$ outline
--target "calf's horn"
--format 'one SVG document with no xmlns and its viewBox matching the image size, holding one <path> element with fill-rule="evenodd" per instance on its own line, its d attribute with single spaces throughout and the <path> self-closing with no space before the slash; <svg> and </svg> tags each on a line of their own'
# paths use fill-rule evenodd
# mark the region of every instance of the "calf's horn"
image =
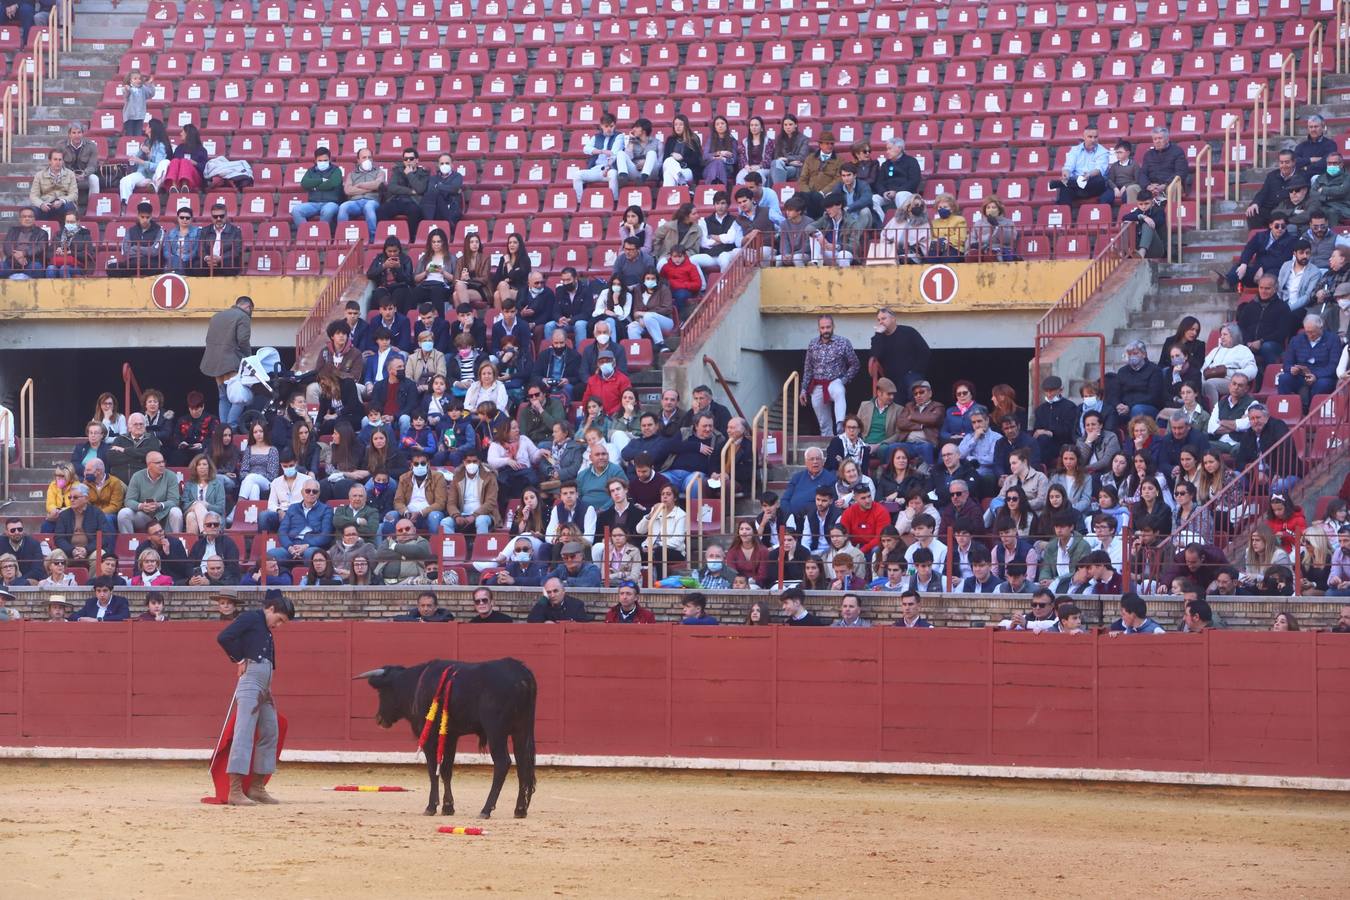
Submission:
<svg viewBox="0 0 1350 900">
<path fill-rule="evenodd" d="M 383 667 L 371 670 L 360 674 L 354 677 L 353 680 L 369 679 L 384 674 L 385 670 Z"/>
</svg>

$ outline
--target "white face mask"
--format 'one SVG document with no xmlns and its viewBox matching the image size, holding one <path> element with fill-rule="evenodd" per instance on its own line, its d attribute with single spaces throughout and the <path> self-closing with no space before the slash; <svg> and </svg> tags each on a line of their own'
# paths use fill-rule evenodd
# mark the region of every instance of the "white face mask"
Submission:
<svg viewBox="0 0 1350 900">
<path fill-rule="evenodd" d="M 653 279 L 648 279 L 644 281 L 645 287 L 650 290 L 655 290 L 658 284 L 657 280 Z"/>
<path fill-rule="evenodd" d="M 439 166 L 439 170 L 442 175 L 447 175 L 451 174 L 452 170 L 451 164 L 442 164 Z"/>
<path fill-rule="evenodd" d="M 602 346 L 607 345 L 610 341 L 610 335 L 606 333 L 600 333 L 595 335 L 595 341 Z"/>
<path fill-rule="evenodd" d="M 325 160 L 326 161 L 320 161 L 316 163 L 315 167 L 318 171 L 322 172 L 326 172 L 330 166 L 330 162 Z"/>
<path fill-rule="evenodd" d="M 1350 310 L 1350 297 L 1341 297 L 1337 299 L 1337 303 L 1340 309 L 1345 310 Z"/>
<path fill-rule="evenodd" d="M 604 377 L 609 377 L 613 375 L 614 369 L 614 364 L 606 362 L 600 365 L 599 369 Z"/>
<path fill-rule="evenodd" d="M 364 159 L 359 164 L 360 171 L 368 172 L 373 169 L 373 161 L 370 159 Z"/>
<path fill-rule="evenodd" d="M 68 233 L 76 233 L 79 227 L 77 223 L 64 223 L 64 230 Z"/>
<path fill-rule="evenodd" d="M 477 476 L 479 469 L 479 464 L 475 462 L 476 463 L 466 463 L 465 468 L 466 474 L 472 477 Z"/>
</svg>

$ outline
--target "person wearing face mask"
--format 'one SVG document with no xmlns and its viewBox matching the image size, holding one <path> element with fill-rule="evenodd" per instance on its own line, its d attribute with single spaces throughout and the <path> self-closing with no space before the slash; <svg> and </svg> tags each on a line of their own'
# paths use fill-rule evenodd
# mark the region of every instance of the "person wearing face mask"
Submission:
<svg viewBox="0 0 1350 900">
<path fill-rule="evenodd" d="M 554 331 L 559 328 L 568 329 L 578 345 L 585 340 L 595 300 L 595 290 L 589 281 L 580 279 L 575 268 L 569 265 L 561 270 L 558 283 L 554 290 L 554 304 L 551 320 L 545 323 L 543 331 L 544 339 L 549 340 Z"/>
<path fill-rule="evenodd" d="M 484 578 L 481 583 L 502 586 L 540 586 L 548 571 L 547 565 L 536 561 L 532 542 L 528 538 L 520 537 L 497 558 L 498 569 Z"/>
<path fill-rule="evenodd" d="M 591 318 L 596 331 L 597 343 L 599 339 L 599 324 L 604 323 L 607 327 L 607 332 L 612 337 L 616 331 L 616 324 L 626 329 L 632 310 L 632 296 L 619 275 L 610 277 L 608 287 L 597 296 Z"/>
<path fill-rule="evenodd" d="M 1312 178 L 1312 194 L 1330 222 L 1341 223 L 1350 220 L 1350 174 L 1346 171 L 1343 156 L 1339 151 L 1335 150 L 1327 154 L 1325 171 Z"/>
<path fill-rule="evenodd" d="M 1075 432 L 1080 413 L 1078 406 L 1063 396 L 1063 381 L 1058 375 L 1048 375 L 1041 382 L 1043 401 L 1034 410 L 1034 429 L 1031 434 L 1037 443 L 1042 459 L 1055 459 L 1061 447 L 1075 443 Z"/>
<path fill-rule="evenodd" d="M 406 147 L 402 153 L 402 165 L 395 169 L 385 190 L 379 213 L 381 220 L 391 220 L 402 215 L 408 219 L 409 234 L 415 234 L 422 219 L 422 202 L 428 188 L 430 173 L 419 164 L 419 154 L 414 147 Z"/>
<path fill-rule="evenodd" d="M 385 517 L 384 534 L 392 533 L 395 523 L 400 519 L 410 519 L 419 531 L 437 533 L 446 514 L 447 488 L 444 476 L 439 471 L 429 468 L 429 453 L 419 449 L 411 455 L 411 468 L 399 478 L 393 502 L 393 511 Z"/>
<path fill-rule="evenodd" d="M 446 514 L 440 529 L 446 533 L 467 533 L 472 529 L 481 535 L 500 527 L 501 515 L 498 504 L 498 483 L 494 472 L 488 466 L 481 464 L 476 450 L 467 450 L 464 455 L 462 464 L 454 470 L 447 489 Z"/>
<path fill-rule="evenodd" d="M 343 187 L 343 170 L 332 164 L 328 146 L 319 146 L 315 151 L 313 166 L 306 170 L 300 181 L 301 189 L 307 191 L 307 201 L 297 205 L 292 212 L 292 235 L 296 236 L 307 221 L 319 220 L 328 224 L 331 228 L 336 224 Z"/>
<path fill-rule="evenodd" d="M 1117 421 L 1132 418 L 1139 415 L 1156 416 L 1165 403 L 1167 395 L 1167 377 L 1159 367 L 1148 364 L 1147 349 L 1142 341 L 1134 340 L 1127 345 L 1125 351 L 1126 365 L 1118 370 L 1115 378 L 1108 387 L 1105 405 L 1108 412 L 1108 428 L 1114 427 L 1111 421 L 1112 414 Z"/>
<path fill-rule="evenodd" d="M 336 219 L 338 223 L 344 223 L 357 216 L 364 217 L 368 230 L 368 240 L 374 241 L 380 210 L 380 195 L 386 184 L 386 171 L 374 165 L 371 149 L 365 148 L 358 151 L 356 166 L 343 178 L 342 191 L 348 199 L 339 206 Z"/>
<path fill-rule="evenodd" d="M 463 218 L 464 196 L 464 176 L 454 168 L 452 155 L 448 152 L 439 154 L 436 171 L 430 174 L 421 206 L 422 219 L 428 220 L 448 221 L 452 234 L 458 222 Z"/>
<path fill-rule="evenodd" d="M 293 451 L 288 447 L 281 450 L 280 456 L 281 474 L 271 482 L 268 497 L 268 508 L 259 515 L 259 532 L 277 532 L 287 508 L 293 503 L 300 502 L 303 483 L 307 478 L 300 473 Z"/>
<path fill-rule="evenodd" d="M 645 333 L 650 336 L 657 353 L 667 352 L 669 348 L 665 345 L 664 334 L 674 328 L 674 302 L 669 287 L 661 281 L 655 269 L 650 267 L 643 277 L 642 283 L 633 296 L 631 312 L 632 318 L 627 327 L 629 340 L 639 340 Z"/>
<path fill-rule="evenodd" d="M 553 320 L 555 297 L 553 291 L 546 286 L 543 271 L 532 270 L 527 278 L 527 289 L 518 293 L 516 299 L 517 314 L 522 322 L 530 328 L 532 335 L 543 333 L 547 323 Z M 533 340 L 528 346 L 533 347 Z"/>
<path fill-rule="evenodd" d="M 79 277 L 94 269 L 94 251 L 90 231 L 80 224 L 77 212 L 73 209 L 65 213 L 61 231 L 54 237 L 50 245 L 46 274 L 48 279 Z M 195 248 L 196 242 L 195 236 L 189 244 Z"/>
<path fill-rule="evenodd" d="M 1313 290 L 1312 299 L 1306 311 L 1320 316 L 1325 323 L 1327 332 L 1336 334 L 1345 344 L 1346 338 L 1346 324 L 1350 322 L 1350 248 L 1338 247 L 1331 253 L 1329 265 Z"/>
<path fill-rule="evenodd" d="M 620 409 L 622 392 L 632 387 L 631 382 L 626 374 L 618 370 L 613 350 L 607 348 L 600 351 L 597 356 L 598 364 L 596 372 L 588 380 L 585 391 L 581 399 L 583 405 L 592 396 L 597 397 L 601 402 L 607 415 L 613 415 Z"/>
</svg>

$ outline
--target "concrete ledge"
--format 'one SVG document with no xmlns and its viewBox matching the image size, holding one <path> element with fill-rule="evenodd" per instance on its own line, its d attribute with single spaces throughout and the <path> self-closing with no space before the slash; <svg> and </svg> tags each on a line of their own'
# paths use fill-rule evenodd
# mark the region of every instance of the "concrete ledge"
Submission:
<svg viewBox="0 0 1350 900">
<path fill-rule="evenodd" d="M 1055 781 L 1160 784 L 1293 790 L 1350 791 L 1350 779 L 1199 772 L 1156 772 L 1146 770 L 964 765 L 945 763 L 905 763 L 814 760 L 738 759 L 540 754 L 537 759 L 538 766 L 552 767 L 775 772 L 1040 780 Z M 16 747 L 0 747 L 0 759 L 209 761 L 211 749 Z M 284 762 L 355 765 L 424 765 L 416 753 L 284 750 Z M 486 754 L 461 753 L 455 758 L 460 765 L 486 766 L 492 761 Z"/>
</svg>

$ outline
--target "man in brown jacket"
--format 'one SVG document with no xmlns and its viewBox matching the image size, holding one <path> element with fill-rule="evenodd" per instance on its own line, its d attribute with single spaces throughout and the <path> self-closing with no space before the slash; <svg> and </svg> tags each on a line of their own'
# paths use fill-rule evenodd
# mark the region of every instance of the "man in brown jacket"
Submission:
<svg viewBox="0 0 1350 900">
<path fill-rule="evenodd" d="M 820 218 L 824 211 L 824 196 L 838 189 L 841 180 L 840 171 L 843 161 L 834 153 L 835 137 L 832 132 L 826 131 L 820 136 L 818 153 L 809 154 L 804 160 L 797 187 L 797 194 L 803 196 L 807 204 L 807 216 L 813 220 Z"/>
<path fill-rule="evenodd" d="M 900 434 L 898 424 L 901 413 L 901 407 L 893 402 L 896 388 L 894 382 L 887 378 L 879 378 L 876 384 L 873 400 L 863 402 L 859 409 L 858 417 L 861 422 L 861 435 L 871 450 L 873 457 L 884 460 L 886 456 L 876 457 L 883 446 L 896 443 L 904 439 L 904 435 Z"/>
<path fill-rule="evenodd" d="M 476 450 L 471 449 L 466 452 L 460 465 L 452 474 L 447 490 L 446 513 L 441 529 L 447 533 L 465 533 L 472 530 L 479 534 L 487 533 L 500 526 L 501 516 L 498 504 L 498 486 L 495 474 L 488 466 L 481 464 Z"/>
<path fill-rule="evenodd" d="M 34 176 L 30 185 L 30 203 L 37 211 L 38 217 L 47 220 L 61 221 L 67 212 L 74 211 L 78 193 L 78 186 L 74 172 L 65 167 L 63 149 L 52 149 L 48 155 L 49 165 Z"/>
<path fill-rule="evenodd" d="M 444 476 L 438 471 L 430 468 L 428 454 L 423 450 L 417 450 L 411 455 L 411 468 L 399 478 L 393 504 L 396 519 L 406 518 L 412 521 L 419 531 L 437 532 L 446 514 L 447 486 Z"/>
<path fill-rule="evenodd" d="M 945 411 L 941 404 L 933 400 L 931 383 L 923 379 L 912 386 L 912 400 L 903 407 L 897 419 L 896 425 L 901 437 L 900 446 L 924 459 L 930 467 L 936 463 L 936 444 Z"/>
</svg>

